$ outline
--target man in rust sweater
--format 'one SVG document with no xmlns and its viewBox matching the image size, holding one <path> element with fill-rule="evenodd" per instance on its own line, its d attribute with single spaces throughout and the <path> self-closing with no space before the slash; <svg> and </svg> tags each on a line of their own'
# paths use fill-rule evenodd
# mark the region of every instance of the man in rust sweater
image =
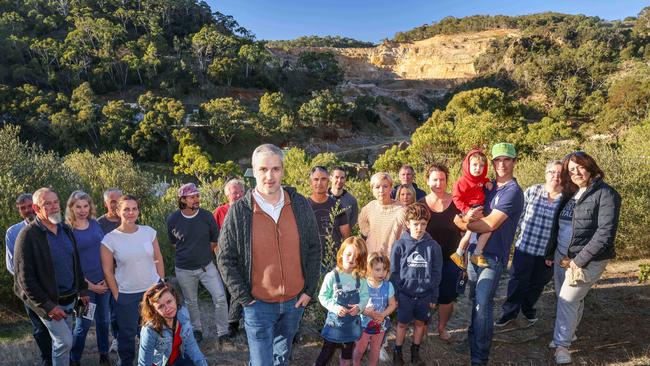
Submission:
<svg viewBox="0 0 650 366">
<path fill-rule="evenodd" d="M 220 234 L 217 258 L 219 270 L 232 297 L 244 306 L 244 318 L 249 348 L 250 366 L 288 365 L 291 352 L 291 345 L 304 310 L 317 288 L 321 258 L 320 243 L 316 219 L 308 201 L 293 188 L 281 186 L 283 174 L 283 151 L 276 146 L 265 144 L 256 148 L 252 156 L 252 165 L 256 181 L 256 187 L 248 191 L 245 196 L 233 204 L 227 214 Z"/>
</svg>

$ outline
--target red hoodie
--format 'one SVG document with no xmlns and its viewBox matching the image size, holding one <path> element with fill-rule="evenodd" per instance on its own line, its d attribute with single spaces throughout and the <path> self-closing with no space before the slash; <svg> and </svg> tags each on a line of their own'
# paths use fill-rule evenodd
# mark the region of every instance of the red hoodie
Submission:
<svg viewBox="0 0 650 366">
<path fill-rule="evenodd" d="M 490 181 L 487 177 L 488 166 L 486 164 L 481 175 L 479 176 L 473 176 L 470 172 L 470 156 L 482 150 L 474 149 L 469 152 L 464 159 L 462 165 L 462 176 L 454 183 L 452 194 L 454 203 L 458 209 L 465 213 L 474 205 L 484 205 L 485 197 L 484 190 L 483 190 L 485 183 Z"/>
</svg>

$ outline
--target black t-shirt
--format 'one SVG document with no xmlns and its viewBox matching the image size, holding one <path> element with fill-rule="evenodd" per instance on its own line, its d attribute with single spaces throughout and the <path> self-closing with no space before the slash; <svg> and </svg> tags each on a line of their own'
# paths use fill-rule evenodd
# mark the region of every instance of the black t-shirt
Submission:
<svg viewBox="0 0 650 366">
<path fill-rule="evenodd" d="M 427 225 L 426 230 L 437 243 L 441 246 L 443 261 L 450 260 L 450 256 L 455 252 L 461 239 L 461 231 L 454 223 L 455 216 L 461 212 L 452 201 L 450 205 L 442 212 L 435 212 L 430 209 L 431 217 Z M 420 201 L 426 205 L 426 201 L 424 199 Z"/>
<path fill-rule="evenodd" d="M 121 224 L 121 220 L 115 221 L 111 221 L 105 216 L 107 215 L 101 215 L 97 220 L 104 234 L 106 234 L 116 229 Z"/>
<path fill-rule="evenodd" d="M 205 209 L 200 208 L 194 217 L 189 218 L 184 216 L 179 209 L 169 216 L 167 222 L 168 236 L 171 243 L 176 245 L 175 262 L 176 267 L 187 270 L 195 270 L 203 267 L 212 261 L 213 256 L 210 242 L 218 242 L 218 237 L 219 231 L 213 215 Z"/>
<path fill-rule="evenodd" d="M 337 200 L 328 196 L 327 200 L 322 203 L 316 203 L 309 197 L 309 202 L 316 217 L 322 249 L 326 247 L 326 238 L 329 233 L 331 233 L 335 246 L 335 250 L 339 249 L 342 239 L 342 235 L 340 231 L 340 226 L 348 224 L 348 219 L 343 208 L 339 207 L 340 213 L 334 218 L 333 227 L 332 226 L 331 213 L 334 209 L 337 203 Z"/>
</svg>

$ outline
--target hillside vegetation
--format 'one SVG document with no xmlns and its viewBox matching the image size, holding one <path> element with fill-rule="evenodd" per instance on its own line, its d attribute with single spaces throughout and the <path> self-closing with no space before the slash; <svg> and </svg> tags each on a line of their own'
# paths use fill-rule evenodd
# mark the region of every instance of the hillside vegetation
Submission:
<svg viewBox="0 0 650 366">
<path fill-rule="evenodd" d="M 355 133 L 382 133 L 375 111 L 380 104 L 409 108 L 385 97 L 341 95 L 344 73 L 333 51 L 304 49 L 291 61 L 277 59 L 250 31 L 239 26 L 236 20 L 194 0 L 13 1 L 0 0 L 0 172 L 0 229 L 18 220 L 12 208 L 16 195 L 48 184 L 61 193 L 62 202 L 73 189 L 85 189 L 99 202 L 101 190 L 116 185 L 143 198 L 143 222 L 163 230 L 165 216 L 174 209 L 173 187 L 182 179 L 199 181 L 211 208 L 218 204 L 220 187 L 226 177 L 243 173 L 235 160 L 249 155 L 254 145 L 265 140 L 285 146 L 307 144 L 310 139 L 336 139 L 339 130 Z M 452 34 L 504 27 L 520 29 L 519 36 L 499 38 L 474 63 L 480 75 L 449 92 L 444 99 L 425 99 L 430 111 L 404 151 L 394 146 L 379 158 L 373 168 L 394 171 L 402 163 L 411 163 L 419 170 L 432 161 L 447 160 L 457 171 L 458 161 L 471 146 L 487 147 L 502 139 L 514 142 L 521 155 L 518 171 L 522 187 L 540 181 L 545 161 L 579 148 L 596 155 L 608 175 L 607 179 L 622 193 L 624 201 L 619 240 L 622 255 L 639 256 L 649 253 L 650 219 L 645 210 L 650 199 L 650 33 L 650 8 L 644 8 L 636 18 L 611 23 L 595 17 L 549 13 L 517 17 L 475 16 L 461 19 L 445 18 L 440 22 L 398 34 L 394 41 L 414 41 L 440 34 Z M 311 157 L 295 147 L 288 152 L 286 184 L 296 185 L 306 194 L 305 171 L 315 164 L 331 165 L 338 162 L 333 153 Z M 141 168 L 151 162 L 174 167 L 172 190 L 164 191 L 161 180 Z M 347 39 L 305 37 L 279 45 L 361 45 Z M 367 182 L 354 180 L 350 186 L 362 205 L 371 198 Z M 0 288 L 10 291 L 9 277 L 0 274 Z"/>
</svg>

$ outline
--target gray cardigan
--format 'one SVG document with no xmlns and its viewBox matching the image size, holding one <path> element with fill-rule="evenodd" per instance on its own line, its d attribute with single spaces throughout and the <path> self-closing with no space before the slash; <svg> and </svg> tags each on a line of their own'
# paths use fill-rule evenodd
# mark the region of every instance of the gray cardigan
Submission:
<svg viewBox="0 0 650 366">
<path fill-rule="evenodd" d="M 252 221 L 253 214 L 252 199 L 252 190 L 249 190 L 246 195 L 237 201 L 230 207 L 220 232 L 217 256 L 217 264 L 222 277 L 232 297 L 243 305 L 245 305 L 255 300 L 251 294 L 251 277 L 252 271 L 251 264 L 252 260 L 251 251 Z M 320 240 L 315 216 L 306 198 L 301 195 L 292 187 L 283 187 L 290 197 L 291 205 L 296 221 L 300 242 L 300 251 L 302 271 L 295 274 L 304 276 L 305 285 L 303 292 L 312 298 L 317 288 L 320 271 L 321 253 Z"/>
</svg>

